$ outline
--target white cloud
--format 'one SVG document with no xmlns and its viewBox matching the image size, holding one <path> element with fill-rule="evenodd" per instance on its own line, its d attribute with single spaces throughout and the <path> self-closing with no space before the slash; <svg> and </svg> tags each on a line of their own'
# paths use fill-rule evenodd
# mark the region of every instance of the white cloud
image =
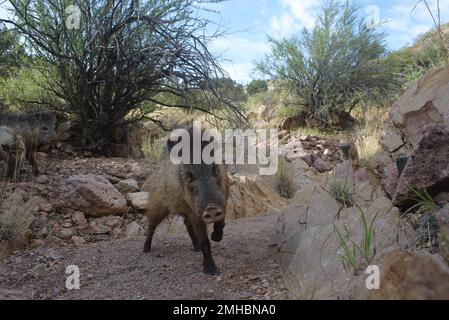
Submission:
<svg viewBox="0 0 449 320">
<path fill-rule="evenodd" d="M 386 30 L 389 34 L 389 39 L 392 45 L 393 49 L 406 44 L 410 44 L 420 35 L 428 31 L 435 26 L 434 25 L 433 20 L 423 2 L 419 3 L 413 11 L 414 3 L 403 1 L 404 4 L 401 3 L 393 6 L 382 16 L 382 20 L 386 21 L 383 25 Z M 449 1 L 440 1 L 441 19 L 443 23 L 449 21 Z M 430 8 L 436 17 L 437 15 L 437 1 L 429 1 Z"/>
<path fill-rule="evenodd" d="M 314 26 L 317 10 L 321 4 L 321 0 L 280 0 L 283 10 L 283 12 L 279 15 L 271 17 L 269 22 L 271 30 L 271 34 L 275 36 L 287 36 L 303 28 L 311 28 Z"/>
<path fill-rule="evenodd" d="M 316 9 L 320 6 L 320 1 L 314 0 L 281 0 L 283 7 L 287 9 L 292 15 L 296 19 L 304 26 L 307 28 L 313 27 L 315 19 L 316 13 Z"/>
<path fill-rule="evenodd" d="M 279 37 L 289 36 L 296 31 L 300 30 L 301 26 L 291 14 L 287 13 L 284 13 L 279 16 L 274 16 L 269 20 L 272 35 Z"/>
<path fill-rule="evenodd" d="M 226 63 L 222 64 L 222 66 L 228 73 L 231 79 L 235 80 L 237 82 L 242 84 L 246 84 L 250 82 L 252 80 L 251 79 L 250 75 L 254 68 L 254 64 L 250 62 L 240 63 L 236 63 L 228 62 L 230 63 Z"/>
</svg>

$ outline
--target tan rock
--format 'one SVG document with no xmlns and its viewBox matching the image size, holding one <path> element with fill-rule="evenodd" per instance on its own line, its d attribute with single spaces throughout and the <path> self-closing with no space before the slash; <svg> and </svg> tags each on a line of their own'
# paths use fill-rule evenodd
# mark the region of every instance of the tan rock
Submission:
<svg viewBox="0 0 449 320">
<path fill-rule="evenodd" d="M 128 210 L 127 203 L 123 195 L 105 178 L 101 176 L 89 175 L 81 175 L 77 176 L 73 176 L 69 178 L 65 187 L 63 198 L 58 201 L 58 207 L 71 209 L 77 211 L 84 212 L 87 216 L 94 217 L 99 217 L 107 215 L 120 215 L 126 213 Z"/>
<path fill-rule="evenodd" d="M 123 180 L 117 183 L 115 186 L 118 191 L 124 195 L 131 193 L 137 192 L 139 191 L 139 187 L 138 182 L 134 179 L 125 179 L 127 180 Z"/>
<path fill-rule="evenodd" d="M 449 300 L 449 267 L 443 260 L 426 252 L 413 252 L 397 250 L 388 252 L 384 252 L 376 263 L 379 267 L 381 272 L 381 283 L 380 290 L 375 290 L 371 291 L 360 289 L 361 296 L 366 299 L 412 300 Z"/>
<path fill-rule="evenodd" d="M 227 203 L 226 214 L 226 218 L 230 220 L 235 219 L 255 216 L 262 213 L 279 209 L 285 206 L 286 200 L 282 198 L 264 181 L 257 177 L 248 177 L 243 176 L 239 177 L 233 177 L 231 180 L 230 194 Z"/>
<path fill-rule="evenodd" d="M 127 196 L 127 200 L 131 203 L 132 207 L 133 207 L 139 210 L 145 210 L 147 207 L 149 202 L 150 196 L 150 194 L 146 192 L 139 192 L 135 193 L 128 193 Z"/>
</svg>

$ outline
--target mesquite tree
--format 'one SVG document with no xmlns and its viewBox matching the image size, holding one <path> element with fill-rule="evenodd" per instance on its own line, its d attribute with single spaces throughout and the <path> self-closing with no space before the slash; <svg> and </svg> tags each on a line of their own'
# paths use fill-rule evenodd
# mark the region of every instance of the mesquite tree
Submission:
<svg viewBox="0 0 449 320">
<path fill-rule="evenodd" d="M 373 98 L 380 94 L 384 95 L 397 86 L 393 69 L 383 58 L 386 53 L 384 41 L 384 34 L 366 25 L 365 21 L 357 15 L 358 7 L 351 2 L 342 3 L 335 1 L 329 1 L 323 8 L 317 19 L 314 27 L 310 30 L 304 29 L 300 34 L 287 38 L 279 39 L 269 38 L 272 45 L 272 52 L 257 64 L 257 69 L 264 75 L 277 80 L 288 87 L 291 93 L 297 98 L 298 112 L 306 112 L 310 118 L 317 120 L 322 126 L 328 126 L 331 112 L 348 112 L 362 100 Z"/>
<path fill-rule="evenodd" d="M 22 34 L 28 46 L 28 52 L 41 63 L 46 63 L 49 79 L 48 87 L 58 97 L 65 101 L 69 112 L 77 116 L 82 128 L 82 141 L 84 146 L 94 146 L 112 139 L 112 128 L 119 124 L 144 118 L 149 118 L 154 106 L 161 106 L 200 110 L 211 115 L 242 118 L 239 107 L 222 96 L 214 81 L 227 76 L 207 47 L 209 42 L 220 35 L 218 32 L 208 33 L 208 21 L 200 14 L 202 2 L 219 2 L 223 0 L 14 0 L 10 0 L 15 16 L 14 20 L 2 20 L 11 25 Z M 177 97 L 174 99 L 158 99 L 167 96 Z"/>
</svg>

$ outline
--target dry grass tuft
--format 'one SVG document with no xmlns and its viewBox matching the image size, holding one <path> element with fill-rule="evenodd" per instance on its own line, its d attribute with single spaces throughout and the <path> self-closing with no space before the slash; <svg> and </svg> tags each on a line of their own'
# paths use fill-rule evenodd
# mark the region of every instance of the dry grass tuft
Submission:
<svg viewBox="0 0 449 320">
<path fill-rule="evenodd" d="M 381 127 L 386 117 L 387 110 L 383 108 L 370 107 L 355 113 L 358 124 L 355 130 L 355 145 L 356 145 L 359 157 L 359 165 L 370 169 L 374 171 L 378 166 L 376 156 L 381 149 L 381 141 L 383 134 Z"/>
<path fill-rule="evenodd" d="M 1 259 L 15 250 L 25 247 L 28 243 L 29 229 L 31 223 L 33 219 L 33 217 L 28 206 L 22 204 L 21 199 L 13 194 L 7 202 L 9 206 L 0 208 L 0 257 Z"/>
<path fill-rule="evenodd" d="M 278 172 L 277 174 L 279 178 L 278 191 L 281 197 L 289 199 L 293 198 L 297 190 L 296 189 L 293 182 L 293 169 L 291 163 L 287 161 L 284 157 L 279 157 L 279 161 Z"/>
</svg>

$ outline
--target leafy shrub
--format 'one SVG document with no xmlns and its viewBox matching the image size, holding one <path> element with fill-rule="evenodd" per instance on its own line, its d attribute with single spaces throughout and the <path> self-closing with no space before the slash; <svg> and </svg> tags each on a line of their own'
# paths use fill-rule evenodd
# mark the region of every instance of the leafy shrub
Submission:
<svg viewBox="0 0 449 320">
<path fill-rule="evenodd" d="M 303 110 L 307 112 L 311 118 L 315 119 L 324 126 L 330 126 L 330 113 L 336 111 L 349 111 L 363 100 L 373 99 L 390 91 L 396 90 L 397 84 L 393 70 L 387 60 L 383 59 L 386 54 L 386 48 L 384 43 L 385 35 L 372 28 L 368 28 L 362 18 L 358 16 L 358 7 L 352 2 L 341 3 L 337 1 L 330 1 L 322 10 L 312 31 L 305 29 L 298 35 L 288 38 L 279 39 L 269 38 L 272 47 L 271 53 L 256 65 L 259 72 L 269 78 L 282 80 L 289 90 L 296 98 L 298 113 Z"/>
<path fill-rule="evenodd" d="M 263 93 L 268 91 L 268 86 L 267 81 L 261 80 L 254 80 L 248 85 L 247 90 L 248 95 L 252 96 L 259 93 Z"/>
<path fill-rule="evenodd" d="M 0 100 L 4 100 L 11 110 L 11 111 L 26 110 L 51 106 L 59 105 L 62 103 L 45 88 L 46 77 L 37 69 L 26 68 L 18 69 L 16 67 L 9 77 L 0 79 Z"/>
</svg>

